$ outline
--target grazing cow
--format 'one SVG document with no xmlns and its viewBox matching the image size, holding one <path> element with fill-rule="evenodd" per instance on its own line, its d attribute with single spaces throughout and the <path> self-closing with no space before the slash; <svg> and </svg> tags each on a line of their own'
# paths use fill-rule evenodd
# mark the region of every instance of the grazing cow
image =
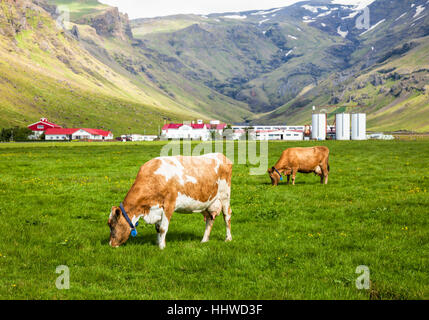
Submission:
<svg viewBox="0 0 429 320">
<path fill-rule="evenodd" d="M 207 242 L 215 219 L 222 210 L 226 227 L 226 241 L 231 241 L 231 214 L 230 201 L 232 166 L 232 162 L 221 153 L 192 157 L 183 156 L 161 157 L 149 161 L 142 166 L 133 185 L 124 200 L 119 207 L 112 207 L 108 223 L 111 231 L 109 244 L 113 247 L 118 247 L 127 241 L 130 235 L 136 236 L 136 227 L 139 219 L 143 218 L 146 223 L 155 224 L 158 237 L 159 249 L 165 249 L 165 238 L 173 212 L 189 213 L 198 212 L 203 213 L 206 223 L 205 233 L 202 242 Z"/>
<path fill-rule="evenodd" d="M 329 166 L 329 148 L 322 146 L 315 146 L 317 147 L 303 148 L 290 148 L 285 150 L 276 164 L 272 168 L 268 169 L 268 173 L 271 179 L 273 185 L 278 185 L 279 181 L 283 180 L 282 174 L 287 176 L 287 183 L 289 183 L 291 174 L 292 176 L 292 183 L 295 184 L 296 172 L 305 173 L 310 173 L 312 172 L 321 177 L 321 183 L 327 184 L 330 167 Z"/>
</svg>

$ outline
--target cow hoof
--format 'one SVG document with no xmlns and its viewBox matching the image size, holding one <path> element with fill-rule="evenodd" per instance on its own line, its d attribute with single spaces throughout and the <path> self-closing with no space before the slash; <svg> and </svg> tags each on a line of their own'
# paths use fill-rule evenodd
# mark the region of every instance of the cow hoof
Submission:
<svg viewBox="0 0 429 320">
<path fill-rule="evenodd" d="M 166 246 L 164 243 L 163 245 L 159 245 L 160 250 L 164 250 Z"/>
<path fill-rule="evenodd" d="M 210 240 L 206 239 L 203 239 L 202 238 L 201 243 L 206 243 Z"/>
<path fill-rule="evenodd" d="M 232 237 L 229 237 L 225 239 L 225 242 L 231 242 L 232 241 Z"/>
</svg>

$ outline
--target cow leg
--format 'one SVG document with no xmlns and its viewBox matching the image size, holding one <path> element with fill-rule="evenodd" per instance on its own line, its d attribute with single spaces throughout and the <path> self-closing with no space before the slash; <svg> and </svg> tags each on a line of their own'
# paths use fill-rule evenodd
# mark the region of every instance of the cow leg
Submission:
<svg viewBox="0 0 429 320">
<path fill-rule="evenodd" d="M 169 224 L 169 220 L 164 214 L 163 217 L 160 223 L 159 224 L 158 243 L 160 249 L 163 250 L 166 246 L 165 238 L 168 231 Z"/>
<path fill-rule="evenodd" d="M 327 166 L 322 166 L 322 169 L 321 182 L 323 185 L 323 179 L 324 181 L 325 186 L 328 182 L 328 178 L 329 172 Z"/>
<path fill-rule="evenodd" d="M 232 211 L 228 203 L 227 205 L 224 205 L 222 211 L 223 211 L 224 219 L 226 227 L 226 237 L 225 241 L 232 241 L 231 228 L 231 217 Z"/>
<path fill-rule="evenodd" d="M 202 214 L 204 215 L 206 224 L 205 231 L 203 238 L 201 242 L 204 243 L 208 242 L 209 240 L 210 234 L 213 226 L 214 220 L 211 214 L 207 211 L 206 211 Z"/>
<path fill-rule="evenodd" d="M 159 227 L 156 227 L 158 232 L 159 229 L 158 237 L 158 241 L 159 247 L 162 251 L 166 246 L 166 240 L 165 242 L 166 235 L 168 231 L 169 225 L 170 220 L 173 213 L 174 212 L 175 202 L 171 202 L 170 204 L 165 206 L 164 208 L 164 212 L 162 215 L 161 221 L 159 223 Z"/>
<path fill-rule="evenodd" d="M 291 174 L 287 175 L 287 184 L 291 183 L 290 182 L 290 175 Z"/>
<path fill-rule="evenodd" d="M 205 212 L 204 210 L 203 214 L 205 218 L 206 226 L 205 232 L 203 238 L 201 242 L 203 243 L 208 242 L 215 218 L 219 215 L 222 210 L 222 204 L 220 200 L 216 200 Z"/>
<path fill-rule="evenodd" d="M 292 185 L 295 185 L 296 174 L 298 170 L 297 168 L 292 168 Z"/>
</svg>

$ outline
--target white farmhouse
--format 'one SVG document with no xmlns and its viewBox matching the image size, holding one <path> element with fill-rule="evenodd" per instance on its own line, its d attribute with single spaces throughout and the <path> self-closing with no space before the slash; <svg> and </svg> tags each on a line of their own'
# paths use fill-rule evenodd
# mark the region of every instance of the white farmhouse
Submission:
<svg viewBox="0 0 429 320">
<path fill-rule="evenodd" d="M 92 140 L 99 141 L 108 140 L 112 140 L 113 136 L 112 132 L 98 129 L 81 128 L 81 129 L 56 128 L 52 128 L 45 131 L 45 140 L 59 141 L 62 140 Z"/>
<path fill-rule="evenodd" d="M 207 141 L 211 138 L 210 128 L 210 124 L 205 124 L 199 123 L 201 124 L 166 124 L 162 129 L 162 136 L 167 139 L 191 139 L 198 140 Z"/>
</svg>

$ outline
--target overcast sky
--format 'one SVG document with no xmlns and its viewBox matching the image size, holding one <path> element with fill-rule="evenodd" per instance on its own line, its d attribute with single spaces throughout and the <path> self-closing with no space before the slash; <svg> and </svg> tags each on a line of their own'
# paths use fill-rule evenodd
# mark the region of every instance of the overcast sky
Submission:
<svg viewBox="0 0 429 320">
<path fill-rule="evenodd" d="M 101 2 L 112 6 L 119 7 L 120 11 L 128 14 L 131 19 L 140 18 L 153 17 L 185 13 L 203 14 L 229 12 L 252 10 L 257 10 L 268 9 L 287 6 L 302 0 L 98 0 Z M 334 0 L 335 3 L 354 4 L 367 0 Z"/>
</svg>

